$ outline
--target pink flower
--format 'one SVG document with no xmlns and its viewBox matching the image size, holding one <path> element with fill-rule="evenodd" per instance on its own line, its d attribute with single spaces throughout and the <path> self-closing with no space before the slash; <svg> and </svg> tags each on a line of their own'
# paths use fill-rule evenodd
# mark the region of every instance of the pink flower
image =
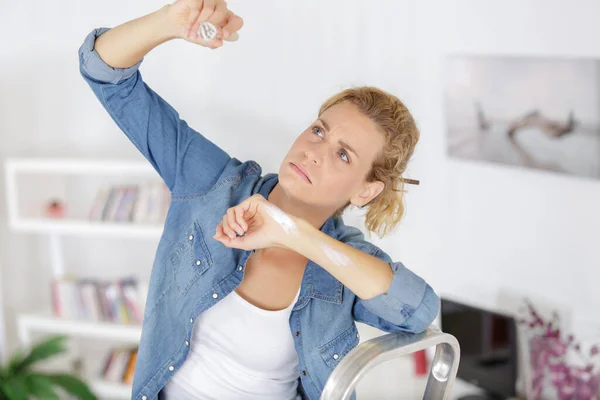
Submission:
<svg viewBox="0 0 600 400">
<path fill-rule="evenodd" d="M 551 340 L 550 341 L 550 348 L 549 350 L 553 356 L 558 357 L 560 357 L 566 354 L 567 349 L 567 345 L 562 342 L 562 341 L 555 339 Z"/>
<path fill-rule="evenodd" d="M 585 369 L 586 372 L 591 373 L 593 371 L 594 367 L 594 365 L 592 364 L 588 364 Z"/>
<path fill-rule="evenodd" d="M 597 364 L 586 358 L 581 352 L 581 345 L 577 342 L 573 334 L 569 334 L 566 338 L 561 336 L 559 316 L 556 312 L 552 313 L 552 320 L 546 322 L 527 298 L 525 302 L 528 310 L 528 316 L 519 319 L 519 324 L 527 326 L 531 329 L 529 344 L 530 366 L 532 374 L 532 399 L 539 400 L 544 393 L 544 389 L 548 389 L 547 382 L 551 382 L 556 391 L 554 396 L 562 400 L 600 400 L 600 370 L 594 371 Z M 571 348 L 579 353 L 585 364 L 571 365 L 565 361 L 567 354 Z M 590 348 L 589 354 L 590 358 L 600 354 L 600 346 L 596 344 Z"/>
</svg>

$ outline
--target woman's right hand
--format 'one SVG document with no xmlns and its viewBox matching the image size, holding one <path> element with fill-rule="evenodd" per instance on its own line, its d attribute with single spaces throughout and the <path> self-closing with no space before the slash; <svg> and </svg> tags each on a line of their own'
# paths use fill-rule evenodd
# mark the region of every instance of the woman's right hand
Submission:
<svg viewBox="0 0 600 400">
<path fill-rule="evenodd" d="M 228 11 L 226 0 L 178 0 L 167 6 L 167 18 L 176 36 L 190 42 L 214 49 L 223 45 L 223 39 L 231 41 L 237 39 L 237 31 L 243 26 L 243 19 L 229 10 Z M 198 32 L 201 22 L 209 21 L 219 29 L 222 37 L 218 36 L 210 41 L 205 41 L 199 36 Z"/>
</svg>

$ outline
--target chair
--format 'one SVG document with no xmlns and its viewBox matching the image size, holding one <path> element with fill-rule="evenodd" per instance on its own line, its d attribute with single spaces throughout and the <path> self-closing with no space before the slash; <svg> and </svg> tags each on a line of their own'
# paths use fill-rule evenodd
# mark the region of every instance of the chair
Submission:
<svg viewBox="0 0 600 400">
<path fill-rule="evenodd" d="M 321 400 L 348 400 L 353 393 L 359 380 L 371 369 L 382 362 L 410 354 L 436 345 L 435 355 L 431 366 L 424 393 L 423 400 L 444 400 L 449 399 L 451 387 L 456 377 L 460 356 L 460 349 L 458 341 L 454 336 L 441 332 L 438 328 L 431 327 L 421 334 L 391 333 L 369 340 L 357 346 L 344 357 L 331 374 L 325 386 L 321 396 Z"/>
</svg>

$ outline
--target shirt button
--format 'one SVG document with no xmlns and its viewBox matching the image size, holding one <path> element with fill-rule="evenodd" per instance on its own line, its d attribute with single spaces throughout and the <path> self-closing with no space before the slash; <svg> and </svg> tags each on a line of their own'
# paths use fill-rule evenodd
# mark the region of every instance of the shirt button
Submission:
<svg viewBox="0 0 600 400">
<path fill-rule="evenodd" d="M 241 266 L 238 266 L 238 271 L 242 271 L 243 267 L 244 266 L 239 265 Z"/>
<path fill-rule="evenodd" d="M 185 343 L 186 346 L 189 346 L 189 341 L 186 340 Z"/>
<path fill-rule="evenodd" d="M 192 241 L 194 237 L 192 236 L 194 235 L 190 235 L 188 238 L 189 241 Z"/>
<path fill-rule="evenodd" d="M 212 297 L 215 299 L 219 298 L 218 297 L 218 294 L 217 293 L 213 293 Z"/>
<path fill-rule="evenodd" d="M 147 400 L 147 396 L 143 395 L 142 398 L 142 400 Z"/>
<path fill-rule="evenodd" d="M 338 354 L 334 354 L 333 357 L 336 361 L 339 357 L 339 355 Z"/>
<path fill-rule="evenodd" d="M 169 366 L 169 370 L 172 371 L 174 370 L 174 366 L 170 365 L 172 366 Z"/>
<path fill-rule="evenodd" d="M 197 260 L 196 263 L 197 266 L 201 265 L 201 261 L 199 260 Z"/>
<path fill-rule="evenodd" d="M 302 370 L 302 375 L 304 376 L 308 375 L 307 374 L 306 370 Z"/>
<path fill-rule="evenodd" d="M 193 323 L 193 318 L 191 318 L 190 321 L 190 323 Z"/>
<path fill-rule="evenodd" d="M 295 334 L 297 337 L 300 336 L 300 331 L 296 331 Z"/>
</svg>

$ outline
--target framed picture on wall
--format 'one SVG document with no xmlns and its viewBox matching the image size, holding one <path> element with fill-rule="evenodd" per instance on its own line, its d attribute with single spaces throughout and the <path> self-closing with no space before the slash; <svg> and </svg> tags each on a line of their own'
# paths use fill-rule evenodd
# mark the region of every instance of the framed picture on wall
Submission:
<svg viewBox="0 0 600 400">
<path fill-rule="evenodd" d="M 455 56 L 446 58 L 444 95 L 447 143 L 447 152 L 450 157 L 531 168 L 600 179 L 600 60 L 586 59 L 562 59 L 486 56 Z"/>
</svg>

